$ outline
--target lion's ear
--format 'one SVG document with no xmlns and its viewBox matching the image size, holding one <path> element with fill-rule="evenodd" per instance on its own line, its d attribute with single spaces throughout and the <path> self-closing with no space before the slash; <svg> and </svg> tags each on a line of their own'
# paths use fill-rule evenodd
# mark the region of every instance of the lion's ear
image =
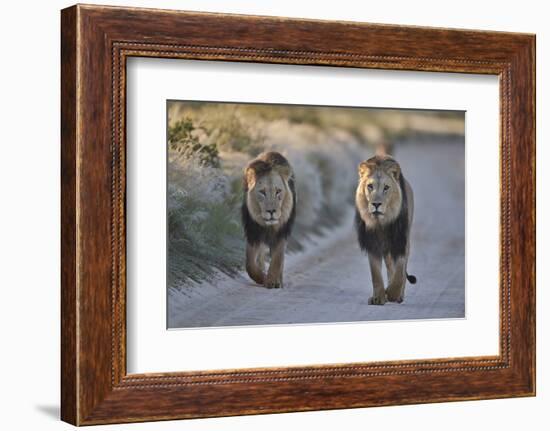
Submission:
<svg viewBox="0 0 550 431">
<path fill-rule="evenodd" d="M 249 167 L 245 169 L 245 172 L 243 180 L 243 187 L 245 191 L 247 191 L 253 189 L 255 185 L 256 181 L 256 173 L 254 169 L 250 167 Z"/>
<path fill-rule="evenodd" d="M 286 164 L 280 164 L 282 165 L 277 165 L 273 167 L 274 170 L 279 173 L 284 180 L 287 181 L 293 176 L 293 173 L 291 168 L 290 165 Z"/>
<path fill-rule="evenodd" d="M 358 169 L 359 177 L 361 178 L 365 176 L 370 174 L 370 172 L 371 168 L 367 162 L 364 161 L 359 164 Z"/>
<path fill-rule="evenodd" d="M 386 163 L 386 168 L 388 173 L 393 176 L 396 180 L 399 180 L 401 174 L 401 170 L 399 164 L 393 160 L 388 160 L 384 163 Z"/>
</svg>

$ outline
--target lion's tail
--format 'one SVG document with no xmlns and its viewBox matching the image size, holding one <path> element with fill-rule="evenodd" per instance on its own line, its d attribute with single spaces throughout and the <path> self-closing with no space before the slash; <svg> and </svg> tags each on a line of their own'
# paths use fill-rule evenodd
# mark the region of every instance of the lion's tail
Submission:
<svg viewBox="0 0 550 431">
<path fill-rule="evenodd" d="M 416 284 L 417 280 L 416 276 L 412 275 L 409 275 L 407 272 L 406 276 L 407 280 L 412 284 Z"/>
</svg>

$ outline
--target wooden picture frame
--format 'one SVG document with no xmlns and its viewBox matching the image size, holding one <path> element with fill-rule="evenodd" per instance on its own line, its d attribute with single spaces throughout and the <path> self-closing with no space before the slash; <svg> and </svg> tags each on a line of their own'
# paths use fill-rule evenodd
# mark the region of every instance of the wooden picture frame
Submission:
<svg viewBox="0 0 550 431">
<path fill-rule="evenodd" d="M 525 396 L 535 395 L 535 35 L 523 34 L 232 15 L 79 5 L 62 10 L 61 40 L 62 204 L 62 234 L 61 417 L 66 422 L 81 425 L 360 407 Z M 125 135 L 126 59 L 133 56 L 330 66 L 400 70 L 453 72 L 499 75 L 500 88 L 501 213 L 500 228 L 500 355 L 494 356 L 257 369 L 147 374 L 126 374 L 125 269 Z"/>
</svg>

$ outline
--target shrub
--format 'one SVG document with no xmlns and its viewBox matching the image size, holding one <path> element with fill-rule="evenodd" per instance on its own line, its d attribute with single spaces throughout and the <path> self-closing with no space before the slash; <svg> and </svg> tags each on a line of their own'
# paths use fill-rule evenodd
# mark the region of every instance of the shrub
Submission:
<svg viewBox="0 0 550 431">
<path fill-rule="evenodd" d="M 244 252 L 244 242 L 239 221 L 238 195 L 231 193 L 231 185 L 228 178 L 224 176 L 219 168 L 204 165 L 198 156 L 189 155 L 188 157 L 179 157 L 169 162 L 168 207 L 168 278 L 169 286 L 183 286 L 190 281 L 199 282 L 207 280 L 218 271 L 228 274 L 233 274 L 242 268 L 242 256 Z"/>
<path fill-rule="evenodd" d="M 168 142 L 170 150 L 180 154 L 184 154 L 191 153 L 198 156 L 201 162 L 209 166 L 219 167 L 220 163 L 218 149 L 215 143 L 206 144 L 202 143 L 196 133 L 197 129 L 194 125 L 191 119 L 186 117 L 176 122 L 173 126 L 168 128 Z"/>
</svg>

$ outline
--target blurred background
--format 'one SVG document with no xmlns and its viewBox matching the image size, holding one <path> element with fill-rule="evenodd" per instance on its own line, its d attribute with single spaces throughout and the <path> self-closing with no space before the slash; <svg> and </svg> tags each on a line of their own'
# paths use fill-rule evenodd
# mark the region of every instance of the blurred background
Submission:
<svg viewBox="0 0 550 431">
<path fill-rule="evenodd" d="M 300 252 L 311 237 L 321 237 L 339 225 L 348 222 L 357 183 L 357 164 L 371 156 L 378 145 L 384 145 L 399 158 L 400 148 L 444 142 L 459 144 L 459 151 L 454 164 L 463 170 L 464 158 L 464 112 L 252 104 L 168 101 L 168 287 L 186 295 L 187 287 L 211 280 L 220 274 L 234 275 L 243 269 L 245 243 L 240 221 L 243 169 L 249 161 L 263 151 L 276 150 L 287 156 L 295 171 L 298 199 L 296 224 L 288 248 L 290 253 Z"/>
</svg>

